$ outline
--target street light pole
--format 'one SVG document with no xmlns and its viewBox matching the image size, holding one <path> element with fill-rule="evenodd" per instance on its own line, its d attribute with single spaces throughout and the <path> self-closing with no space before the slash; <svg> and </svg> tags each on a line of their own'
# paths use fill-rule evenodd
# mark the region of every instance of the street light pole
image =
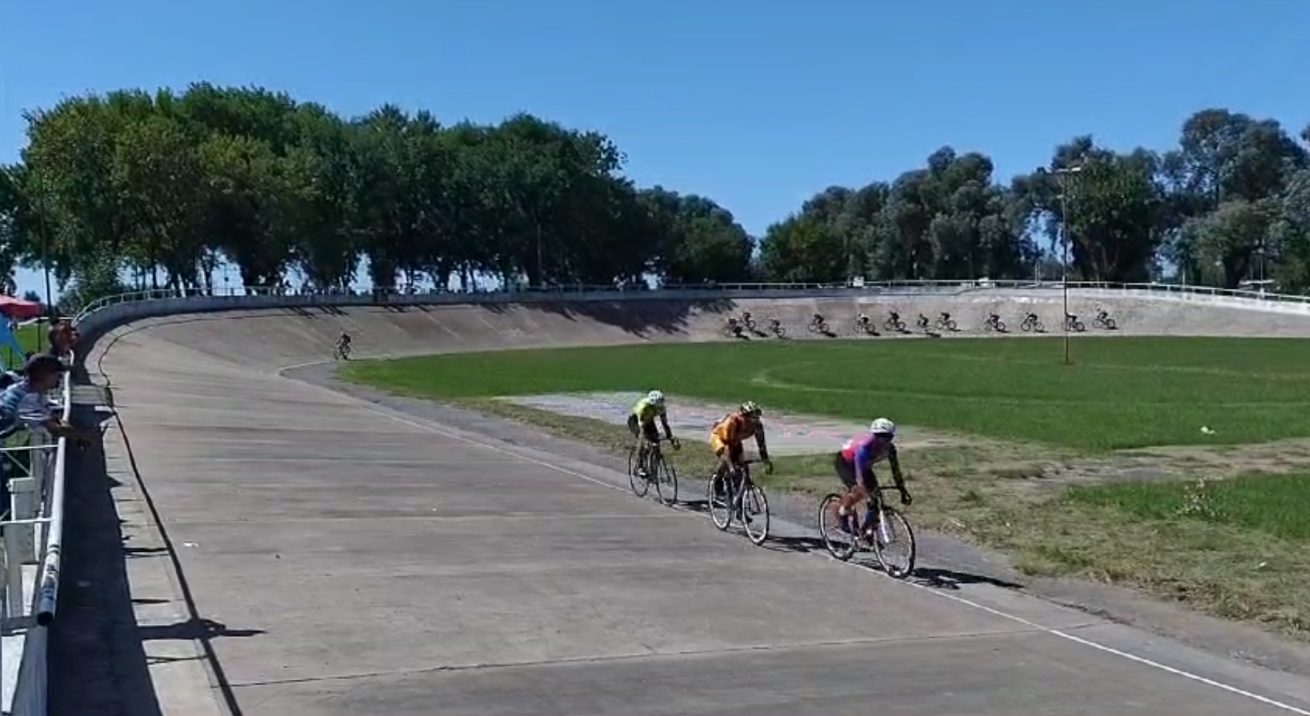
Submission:
<svg viewBox="0 0 1310 716">
<path fill-rule="evenodd" d="M 1062 320 L 1063 330 L 1063 358 L 1065 366 L 1070 364 L 1070 349 L 1067 272 L 1068 274 L 1069 252 L 1067 197 L 1067 183 L 1065 177 L 1082 172 L 1082 166 L 1069 167 L 1056 169 L 1055 173 L 1060 176 L 1061 229 L 1062 247 L 1062 280 L 1063 314 Z"/>
</svg>

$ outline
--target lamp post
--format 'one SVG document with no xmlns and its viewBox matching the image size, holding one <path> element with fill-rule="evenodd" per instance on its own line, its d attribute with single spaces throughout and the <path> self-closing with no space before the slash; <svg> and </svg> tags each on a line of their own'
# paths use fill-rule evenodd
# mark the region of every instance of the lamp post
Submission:
<svg viewBox="0 0 1310 716">
<path fill-rule="evenodd" d="M 1060 176 L 1061 230 L 1063 252 L 1062 263 L 1063 327 L 1063 360 L 1066 365 L 1070 364 L 1070 349 L 1067 275 L 1069 259 L 1068 217 L 1067 204 L 1067 176 L 1079 174 L 1082 170 L 1081 165 L 1056 169 L 1054 173 Z"/>
</svg>

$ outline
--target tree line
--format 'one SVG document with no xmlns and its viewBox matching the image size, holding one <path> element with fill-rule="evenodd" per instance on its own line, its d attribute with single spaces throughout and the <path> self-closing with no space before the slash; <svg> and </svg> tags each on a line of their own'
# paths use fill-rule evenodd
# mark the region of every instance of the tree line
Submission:
<svg viewBox="0 0 1310 716">
<path fill-rule="evenodd" d="M 233 264 L 245 286 L 276 286 L 293 270 L 312 290 L 345 290 L 364 264 L 375 286 L 395 287 L 427 278 L 444 287 L 451 280 L 470 288 L 477 277 L 491 277 L 506 285 L 625 284 L 653 274 L 670 283 L 749 279 L 752 240 L 728 211 L 706 198 L 655 188 L 639 189 L 619 172 L 625 157 L 607 137 L 520 114 L 491 127 L 467 122 L 444 126 L 428 113 L 383 106 L 361 118 L 346 121 L 318 105 L 264 90 L 195 84 L 182 93 L 122 91 L 66 99 L 53 108 L 27 113 L 27 143 L 19 163 L 0 170 L 0 268 L 48 263 L 60 285 L 86 299 L 124 286 L 213 289 L 218 266 Z"/>
<path fill-rule="evenodd" d="M 814 196 L 795 213 L 769 228 L 761 247 L 762 266 L 769 277 L 801 281 L 834 281 L 850 275 L 887 279 L 1054 278 L 1060 275 L 1067 236 L 1070 274 L 1084 280 L 1127 282 L 1157 280 L 1234 288 L 1246 280 L 1271 280 L 1279 290 L 1301 293 L 1310 288 L 1310 152 L 1274 120 L 1261 120 L 1219 108 L 1196 112 L 1183 124 L 1178 146 L 1162 153 L 1140 148 L 1126 153 L 1099 146 L 1088 135 L 1056 147 L 1048 165 L 1015 177 L 1006 186 L 994 181 L 992 161 L 983 153 L 958 154 L 947 146 L 928 157 L 925 167 L 907 171 L 890 183 L 876 181 L 860 188 L 831 187 Z M 1299 137 L 1310 144 L 1310 126 Z"/>
<path fill-rule="evenodd" d="M 422 280 L 468 288 L 487 278 L 505 286 L 584 284 L 639 286 L 652 277 L 665 284 L 759 280 L 839 283 L 858 276 L 876 279 L 1053 278 L 1061 272 L 1059 226 L 1067 226 L 1071 273 L 1082 279 L 1113 281 L 1171 280 L 1227 286 L 1266 276 L 1287 292 L 1310 289 L 1310 161 L 1305 146 L 1275 122 L 1215 108 L 1189 117 L 1173 150 L 1116 152 L 1081 136 L 1056 148 L 1048 165 L 1001 184 L 986 154 L 943 148 L 892 181 L 825 189 L 756 240 L 710 198 L 636 186 L 621 173 L 625 157 L 608 137 L 520 114 L 495 125 L 443 124 L 427 112 L 408 113 L 388 104 L 352 120 L 281 93 L 200 83 L 179 92 L 129 90 L 67 98 L 54 107 L 26 113 L 28 142 L 18 163 L 0 168 L 0 269 L 46 264 L 74 303 L 133 286 L 213 289 L 219 266 L 235 265 L 245 286 L 277 285 L 293 272 L 312 290 L 346 290 L 363 265 L 375 286 L 397 286 Z"/>
</svg>

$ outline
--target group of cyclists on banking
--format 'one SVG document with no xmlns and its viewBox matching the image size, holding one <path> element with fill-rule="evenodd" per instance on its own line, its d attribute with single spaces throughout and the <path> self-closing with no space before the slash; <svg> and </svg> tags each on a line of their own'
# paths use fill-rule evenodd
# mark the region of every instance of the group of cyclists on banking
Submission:
<svg viewBox="0 0 1310 716">
<path fill-rule="evenodd" d="M 833 455 L 834 474 L 845 488 L 836 511 L 843 530 L 851 533 L 860 529 L 855 518 L 858 505 L 868 503 L 878 495 L 879 488 L 874 470 L 875 463 L 887 462 L 902 505 L 911 505 L 912 497 L 906 487 L 895 446 L 896 425 L 889 419 L 880 417 L 872 421 L 868 430 L 845 441 Z M 773 465 L 768 452 L 761 408 L 754 401 L 746 401 L 736 410 L 726 415 L 714 424 L 709 431 L 708 445 L 717 462 L 711 481 L 726 477 L 734 481 L 746 479 L 745 441 L 753 439 L 767 473 L 772 473 Z M 669 424 L 665 394 L 653 389 L 633 406 L 627 422 L 629 430 L 639 442 L 635 470 L 645 473 L 649 451 L 661 441 L 661 435 L 677 449 L 680 445 Z M 864 529 L 871 530 L 873 525 L 866 525 Z"/>
<path fill-rule="evenodd" d="M 729 337 L 744 337 L 747 332 L 763 335 L 751 313 L 747 310 L 739 316 L 726 317 L 722 332 Z M 935 320 L 920 312 L 916 321 L 917 328 L 926 333 L 934 329 L 946 332 L 960 331 L 958 321 L 948 312 L 939 312 Z M 853 329 L 856 334 L 879 335 L 877 321 L 862 311 L 855 317 Z M 907 334 L 908 326 L 897 311 L 891 309 L 882 324 L 882 329 Z M 1117 327 L 1116 322 L 1104 308 L 1098 306 L 1092 325 L 1097 328 L 1114 331 Z M 829 322 L 823 314 L 815 313 L 806 327 L 810 333 L 831 335 Z M 1036 313 L 1028 312 L 1022 316 L 1021 328 L 1026 332 L 1044 332 L 1044 327 Z M 998 313 L 991 311 L 983 322 L 983 331 L 1006 332 L 1005 324 Z M 1086 326 L 1076 314 L 1065 313 L 1065 328 L 1078 333 L 1086 330 Z M 778 318 L 768 318 L 766 332 L 781 338 L 786 338 L 786 329 Z"/>
</svg>

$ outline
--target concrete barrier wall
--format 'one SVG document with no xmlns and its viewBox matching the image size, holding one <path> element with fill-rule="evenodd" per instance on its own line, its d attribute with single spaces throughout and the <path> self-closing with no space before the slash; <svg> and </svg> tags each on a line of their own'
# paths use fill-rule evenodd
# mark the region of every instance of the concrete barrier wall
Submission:
<svg viewBox="0 0 1310 716">
<path fill-rule="evenodd" d="M 315 306 L 335 306 L 342 307 L 383 305 L 404 306 L 479 305 L 612 302 L 619 301 L 669 301 L 696 302 L 845 299 L 883 303 L 916 297 L 931 298 L 968 296 L 999 301 L 1050 297 L 1060 293 L 1058 285 L 1037 288 L 934 287 L 739 290 L 605 291 L 558 294 L 547 293 L 433 294 L 383 297 L 343 295 L 313 295 L 297 296 L 255 295 L 251 296 L 164 298 L 116 303 L 97 310 L 78 321 L 83 335 L 97 335 L 116 326 L 143 318 L 205 312 Z M 1299 303 L 1176 290 L 1112 289 L 1079 288 L 1069 290 L 1075 300 L 1097 299 L 1112 305 L 1129 299 L 1210 306 L 1293 316 L 1310 316 L 1310 302 Z"/>
<path fill-rule="evenodd" d="M 958 337 L 984 335 L 983 321 L 994 310 L 1017 335 L 1022 314 L 1032 311 L 1041 316 L 1049 334 L 1059 334 L 1064 301 L 1058 288 L 870 292 L 866 290 L 783 291 L 605 292 L 571 295 L 415 296 L 378 303 L 366 297 L 323 297 L 311 296 L 165 299 L 115 305 L 89 315 L 79 324 L 86 335 L 108 334 L 113 340 L 148 341 L 160 358 L 204 364 L 214 371 L 231 367 L 264 370 L 331 359 L 335 338 L 343 331 L 351 333 L 359 357 L 388 357 L 431 353 L 540 347 L 724 340 L 722 329 L 725 317 L 750 310 L 763 327 L 771 317 L 780 320 L 794 339 L 828 339 L 808 332 L 805 327 L 813 313 L 823 313 L 836 336 L 853 336 L 855 315 L 867 312 L 880 328 L 888 311 L 897 310 L 912 331 L 920 311 L 934 321 L 940 312 L 950 312 L 959 324 Z M 1089 326 L 1096 307 L 1103 306 L 1119 321 L 1119 335 L 1259 336 L 1310 337 L 1310 312 L 1294 304 L 1266 306 L 1261 302 L 1224 297 L 1160 295 L 1147 291 L 1079 289 L 1070 292 L 1070 310 L 1088 322 L 1088 335 L 1107 334 Z M 112 341 L 102 339 L 91 352 L 93 358 Z"/>
</svg>

